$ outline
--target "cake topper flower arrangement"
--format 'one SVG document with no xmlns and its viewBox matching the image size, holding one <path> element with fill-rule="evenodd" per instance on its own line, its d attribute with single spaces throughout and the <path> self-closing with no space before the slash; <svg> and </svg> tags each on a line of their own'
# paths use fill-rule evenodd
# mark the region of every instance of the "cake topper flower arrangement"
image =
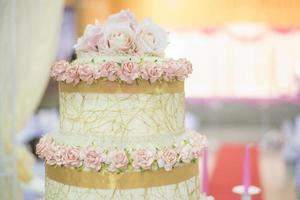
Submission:
<svg viewBox="0 0 300 200">
<path fill-rule="evenodd" d="M 93 25 L 88 25 L 82 37 L 78 39 L 77 43 L 74 47 L 78 55 L 85 53 L 91 53 L 109 55 L 122 55 L 126 54 L 133 55 L 141 55 L 162 56 L 168 44 L 167 35 L 169 34 L 160 27 L 152 22 L 151 20 L 147 19 L 139 23 L 133 14 L 127 10 L 124 10 L 119 13 L 110 16 L 104 24 L 97 22 Z"/>
<path fill-rule="evenodd" d="M 123 10 L 119 13 L 110 16 L 106 22 L 102 24 L 98 22 L 92 25 L 88 25 L 82 37 L 80 37 L 74 47 L 78 58 L 74 61 L 70 63 L 65 61 L 58 61 L 52 66 L 51 73 L 51 77 L 58 81 L 64 82 L 68 84 L 76 85 L 83 82 L 89 85 L 99 81 L 109 81 L 129 84 L 133 84 L 139 81 L 147 81 L 151 84 L 157 82 L 163 82 L 184 81 L 192 72 L 192 64 L 187 60 L 182 58 L 177 60 L 164 58 L 164 51 L 168 44 L 168 33 L 150 20 L 145 20 L 139 23 L 131 12 Z"/>
</svg>

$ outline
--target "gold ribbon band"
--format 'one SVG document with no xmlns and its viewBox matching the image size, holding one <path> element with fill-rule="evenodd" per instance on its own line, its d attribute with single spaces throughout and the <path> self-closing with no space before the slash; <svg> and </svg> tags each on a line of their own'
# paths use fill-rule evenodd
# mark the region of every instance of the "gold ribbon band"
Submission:
<svg viewBox="0 0 300 200">
<path fill-rule="evenodd" d="M 98 81 L 94 83 L 90 85 L 89 85 L 83 82 L 81 82 L 76 85 L 69 84 L 62 82 L 59 83 L 59 88 L 61 92 L 66 92 L 73 93 L 71 92 L 92 93 L 152 93 L 156 94 L 163 93 L 179 93 L 184 92 L 184 82 L 178 82 L 180 81 L 172 82 L 158 82 L 151 84 L 149 82 L 145 81 L 141 81 L 137 84 L 135 83 L 130 85 L 128 84 L 121 84 L 117 82 L 107 81 Z"/>
<path fill-rule="evenodd" d="M 57 167 L 46 165 L 46 175 L 49 179 L 68 185 L 87 188 L 108 189 L 129 189 L 140 188 L 155 187 L 174 184 L 182 182 L 191 178 L 198 174 L 198 166 L 197 162 L 192 164 L 188 164 L 178 167 L 177 167 L 170 171 L 165 171 L 164 169 L 160 169 L 156 171 L 134 172 L 119 173 L 101 172 L 84 171 L 80 172 L 70 168 L 62 167 Z"/>
</svg>

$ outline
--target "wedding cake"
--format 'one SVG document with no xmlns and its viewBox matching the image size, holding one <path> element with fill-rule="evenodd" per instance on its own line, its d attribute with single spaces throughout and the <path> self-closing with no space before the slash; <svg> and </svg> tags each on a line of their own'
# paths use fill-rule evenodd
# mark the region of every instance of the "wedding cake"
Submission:
<svg viewBox="0 0 300 200">
<path fill-rule="evenodd" d="M 206 145 L 206 138 L 195 131 L 185 132 L 185 106 L 184 81 L 192 71 L 192 64 L 185 59 L 169 59 L 164 57 L 164 50 L 168 44 L 166 32 L 150 20 L 138 23 L 133 14 L 128 11 L 122 11 L 109 17 L 107 21 L 102 24 L 98 22 L 87 26 L 83 36 L 79 38 L 75 47 L 77 59 L 70 63 L 66 61 L 58 61 L 51 67 L 51 76 L 59 82 L 60 124 L 60 133 L 50 133 L 43 137 L 37 145 L 37 153 L 41 159 L 45 159 L 45 200 L 137 200 L 141 199 L 154 200 L 192 200 L 206 199 L 199 190 L 198 159 Z"/>
</svg>

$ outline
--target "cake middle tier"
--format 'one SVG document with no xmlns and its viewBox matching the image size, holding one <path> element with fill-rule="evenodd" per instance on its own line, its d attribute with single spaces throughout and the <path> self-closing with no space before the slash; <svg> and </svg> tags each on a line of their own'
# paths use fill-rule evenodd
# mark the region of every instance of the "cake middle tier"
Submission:
<svg viewBox="0 0 300 200">
<path fill-rule="evenodd" d="M 60 133 L 65 134 L 77 134 L 89 136 L 138 136 L 179 135 L 185 131 L 184 125 L 185 115 L 185 98 L 183 88 L 183 83 L 163 83 L 152 85 L 146 82 L 137 85 L 129 86 L 122 86 L 118 83 L 105 83 L 101 85 L 82 85 L 74 86 L 66 84 L 60 84 Z"/>
</svg>

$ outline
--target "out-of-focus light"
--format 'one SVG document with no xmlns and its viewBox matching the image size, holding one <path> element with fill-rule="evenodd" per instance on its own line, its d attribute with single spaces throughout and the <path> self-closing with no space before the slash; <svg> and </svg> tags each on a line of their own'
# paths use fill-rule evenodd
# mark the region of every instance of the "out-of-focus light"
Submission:
<svg viewBox="0 0 300 200">
<path fill-rule="evenodd" d="M 295 69 L 295 74 L 296 78 L 299 78 L 300 80 L 300 61 L 296 64 Z"/>
<path fill-rule="evenodd" d="M 297 86 L 295 82 L 295 71 L 293 63 L 300 59 L 300 49 L 299 45 L 300 39 L 300 30 L 292 30 L 283 32 L 263 24 L 245 23 L 238 23 L 216 28 L 212 31 L 208 32 L 200 29 L 178 30 L 172 30 L 170 34 L 170 44 L 166 51 L 166 56 L 175 58 L 184 57 L 188 58 L 193 64 L 194 70 L 186 85 L 186 94 L 190 97 L 229 97 L 262 98 L 272 98 L 280 96 L 294 96 L 297 92 Z M 297 67 L 297 76 L 300 77 L 300 63 Z"/>
</svg>

